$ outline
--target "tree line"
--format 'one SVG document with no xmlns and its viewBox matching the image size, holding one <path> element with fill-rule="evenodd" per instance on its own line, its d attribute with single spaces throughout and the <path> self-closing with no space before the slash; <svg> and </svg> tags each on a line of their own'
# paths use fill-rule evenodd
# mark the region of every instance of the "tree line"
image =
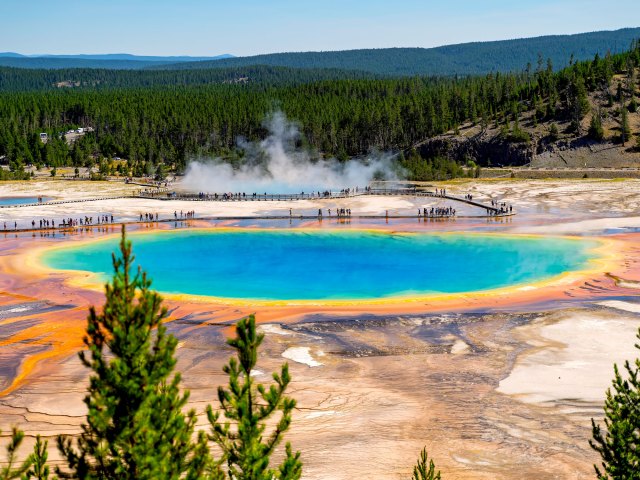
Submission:
<svg viewBox="0 0 640 480">
<path fill-rule="evenodd" d="M 18 176 L 26 164 L 56 166 L 88 166 L 116 156 L 128 161 L 121 169 L 124 175 L 138 175 L 156 171 L 159 166 L 180 171 L 193 156 L 243 157 L 237 146 L 239 138 L 259 140 L 267 134 L 264 121 L 271 111 L 280 110 L 290 119 L 298 123 L 303 134 L 299 147 L 309 149 L 316 158 L 335 157 L 342 160 L 376 150 L 409 152 L 417 143 L 470 122 L 485 128 L 491 125 L 503 125 L 505 141 L 526 142 L 528 137 L 518 124 L 522 112 L 535 110 L 535 121 L 569 120 L 576 131 L 589 108 L 588 92 L 605 92 L 612 97 L 618 95 L 611 81 L 615 74 L 633 72 L 640 63 L 640 49 L 636 41 L 629 51 L 576 63 L 556 73 L 551 62 L 540 56 L 535 64 L 518 73 L 462 77 L 359 78 L 294 79 L 287 82 L 278 80 L 288 76 L 287 70 L 272 70 L 273 80 L 243 83 L 188 84 L 179 80 L 181 72 L 102 71 L 98 74 L 118 79 L 118 87 L 104 89 L 88 70 L 86 81 L 97 85 L 32 91 L 7 91 L 0 93 L 0 155 Z M 70 128 L 91 126 L 94 130 L 69 146 L 60 134 Z M 631 104 L 635 99 L 637 78 L 619 94 Z M 146 74 L 158 77 L 147 86 L 143 85 Z M 45 144 L 40 141 L 39 133 L 48 133 L 50 140 Z M 52 73 L 33 71 L 34 78 Z M 310 77 L 332 73 L 306 72 Z M 411 173 L 417 179 L 419 168 Z"/>
<path fill-rule="evenodd" d="M 640 28 L 630 28 L 607 32 L 593 32 L 574 35 L 560 35 L 508 40 L 447 45 L 433 48 L 389 48 L 318 52 L 289 52 L 223 59 L 214 61 L 184 62 L 170 66 L 152 66 L 151 69 L 195 69 L 222 68 L 255 65 L 285 66 L 299 68 L 325 68 L 354 69 L 387 76 L 424 76 L 484 75 L 493 72 L 509 72 L 521 70 L 528 62 L 535 63 L 538 52 L 543 52 L 559 69 L 567 66 L 572 59 L 576 61 L 591 59 L 597 51 L 603 56 L 608 52 L 618 53 L 625 50 L 635 38 L 640 37 Z"/>
</svg>

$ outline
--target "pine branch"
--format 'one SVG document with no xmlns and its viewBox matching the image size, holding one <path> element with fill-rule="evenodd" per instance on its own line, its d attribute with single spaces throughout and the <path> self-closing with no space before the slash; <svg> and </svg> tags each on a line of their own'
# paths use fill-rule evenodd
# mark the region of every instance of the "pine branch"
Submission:
<svg viewBox="0 0 640 480">
<path fill-rule="evenodd" d="M 24 432 L 13 426 L 11 438 L 6 448 L 7 456 L 6 465 L 0 469 L 0 480 L 8 480 L 19 479 L 30 468 L 33 462 L 33 455 L 29 455 L 26 459 L 17 466 L 14 465 L 18 462 L 17 457 L 17 453 L 24 439 Z"/>
</svg>

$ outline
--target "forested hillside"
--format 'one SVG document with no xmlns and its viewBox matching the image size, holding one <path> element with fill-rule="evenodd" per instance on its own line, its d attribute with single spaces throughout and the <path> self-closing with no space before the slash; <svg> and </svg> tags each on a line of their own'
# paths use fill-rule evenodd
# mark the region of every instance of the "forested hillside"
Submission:
<svg viewBox="0 0 640 480">
<path fill-rule="evenodd" d="M 264 87 L 293 85 L 324 80 L 371 78 L 376 78 L 375 75 L 365 72 L 330 69 L 297 69 L 285 67 L 265 66 L 230 67 L 218 69 L 178 70 L 122 70 L 100 69 L 24 69 L 5 67 L 0 67 L 0 91 L 58 90 L 68 88 L 99 89 L 171 86 L 178 88 L 186 86 L 231 83 L 242 84 L 253 83 Z"/>
<path fill-rule="evenodd" d="M 626 50 L 634 39 L 640 38 L 640 28 L 628 28 L 615 31 L 607 31 L 567 35 L 548 36 L 500 41 L 466 43 L 432 48 L 399 48 L 354 50 L 331 52 L 312 52 L 282 53 L 225 59 L 214 62 L 185 62 L 172 67 L 181 69 L 238 67 L 257 64 L 298 68 L 330 68 L 365 71 L 381 75 L 396 76 L 435 75 L 440 76 L 485 74 L 491 72 L 509 72 L 522 71 L 529 63 L 534 70 L 539 55 L 549 58 L 556 68 L 562 68 L 568 65 L 572 59 L 576 61 L 590 59 L 596 54 L 618 53 Z M 149 68 L 170 68 L 165 66 Z"/>
<path fill-rule="evenodd" d="M 121 54 L 99 55 L 67 55 L 25 56 L 8 52 L 0 53 L 0 66 L 35 69 L 141 69 L 145 68 L 167 70 L 184 69 L 236 68 L 259 65 L 277 66 L 290 68 L 355 70 L 389 76 L 429 76 L 474 75 L 492 72 L 511 72 L 524 70 L 529 63 L 534 68 L 540 54 L 550 59 L 557 69 L 567 66 L 572 58 L 576 61 L 590 59 L 596 54 L 617 53 L 626 50 L 633 40 L 640 37 L 640 28 L 627 28 L 614 31 L 605 31 L 566 35 L 545 36 L 501 41 L 477 42 L 428 48 L 402 48 L 368 49 L 341 51 L 280 53 L 241 57 L 222 55 L 215 57 L 158 57 Z"/>
<path fill-rule="evenodd" d="M 4 66 L 17 68 L 48 69 L 83 68 L 108 69 L 140 69 L 152 66 L 171 66 L 179 62 L 210 61 L 233 57 L 230 55 L 224 55 L 208 57 L 198 57 L 178 56 L 171 57 L 141 56 L 126 54 L 82 55 L 57 55 L 27 56 L 9 52 L 0 52 L 0 66 Z"/>
<path fill-rule="evenodd" d="M 217 155 L 237 158 L 243 154 L 235 148 L 239 138 L 260 139 L 265 135 L 264 120 L 269 113 L 278 110 L 300 125 L 303 136 L 302 147 L 313 151 L 317 157 L 334 156 L 342 159 L 376 150 L 406 151 L 408 157 L 403 161 L 415 177 L 425 178 L 435 159 L 416 157 L 411 150 L 417 143 L 470 122 L 485 130 L 489 125 L 499 126 L 504 142 L 525 143 L 530 140 L 520 124 L 524 112 L 535 112 L 535 121 L 544 122 L 564 121 L 580 136 L 581 124 L 590 111 L 589 92 L 602 92 L 620 113 L 621 125 L 628 114 L 635 115 L 637 88 L 636 66 L 640 64 L 640 49 L 637 42 L 629 52 L 576 63 L 558 72 L 553 72 L 550 62 L 539 62 L 530 71 L 459 78 L 336 79 L 290 85 L 241 84 L 231 83 L 100 89 L 90 88 L 0 93 L 0 154 L 16 173 L 26 164 L 53 165 L 93 165 L 116 156 L 127 160 L 117 165 L 121 174 L 140 174 L 156 170 L 159 165 L 180 170 L 193 155 Z M 59 134 L 72 127 L 92 127 L 93 131 L 69 145 Z M 625 79 L 620 85 L 611 83 L 615 73 Z M 634 133 L 626 125 L 622 130 L 628 141 Z M 45 131 L 51 140 L 43 144 L 38 136 Z"/>
</svg>

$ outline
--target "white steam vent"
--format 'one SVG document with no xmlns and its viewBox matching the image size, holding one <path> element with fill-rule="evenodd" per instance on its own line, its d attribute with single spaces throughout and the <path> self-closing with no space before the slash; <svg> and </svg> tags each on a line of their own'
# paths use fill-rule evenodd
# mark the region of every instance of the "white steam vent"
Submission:
<svg viewBox="0 0 640 480">
<path fill-rule="evenodd" d="M 184 188 L 194 192 L 215 193 L 227 192 L 264 193 L 296 193 L 323 190 L 340 190 L 344 188 L 363 187 L 374 179 L 398 180 L 397 167 L 393 167 L 392 154 L 376 154 L 364 159 L 354 159 L 343 162 L 333 159 L 312 161 L 309 152 L 295 147 L 300 135 L 297 125 L 287 120 L 283 113 L 276 112 L 264 123 L 269 133 L 266 139 L 259 142 L 240 141 L 238 145 L 246 153 L 241 166 L 235 169 L 228 163 L 219 158 L 207 160 L 199 159 L 189 163 L 182 184 Z"/>
</svg>

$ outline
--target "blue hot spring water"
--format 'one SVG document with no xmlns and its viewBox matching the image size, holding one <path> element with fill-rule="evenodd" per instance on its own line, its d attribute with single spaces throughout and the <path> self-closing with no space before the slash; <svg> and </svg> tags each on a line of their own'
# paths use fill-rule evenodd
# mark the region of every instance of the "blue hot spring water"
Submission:
<svg viewBox="0 0 640 480">
<path fill-rule="evenodd" d="M 22 205 L 31 204 L 38 204 L 38 197 L 0 197 L 0 206 Z M 44 202 L 48 201 L 48 198 L 44 197 L 43 196 L 42 201 Z"/>
<path fill-rule="evenodd" d="M 273 300 L 334 300 L 367 299 L 478 291 L 539 281 L 567 271 L 581 269 L 593 256 L 589 251 L 597 245 L 594 241 L 559 238 L 544 238 L 463 234 L 426 234 L 349 231 L 224 230 L 220 231 L 182 231 L 131 235 L 136 262 L 145 269 L 153 280 L 153 287 L 161 292 L 190 294 L 240 299 Z M 66 270 L 82 270 L 98 273 L 105 282 L 112 272 L 111 253 L 117 249 L 117 238 L 53 250 L 44 255 L 44 263 L 52 268 Z"/>
</svg>

